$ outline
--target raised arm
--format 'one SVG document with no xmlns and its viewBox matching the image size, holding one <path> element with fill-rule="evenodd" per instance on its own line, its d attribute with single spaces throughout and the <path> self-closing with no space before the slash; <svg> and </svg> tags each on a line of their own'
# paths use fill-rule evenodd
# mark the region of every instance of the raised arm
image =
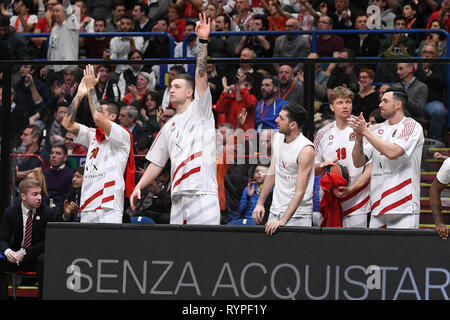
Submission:
<svg viewBox="0 0 450 320">
<path fill-rule="evenodd" d="M 80 83 L 78 87 L 77 93 L 73 99 L 70 105 L 66 114 L 63 119 L 62 124 L 67 131 L 73 133 L 77 137 L 80 129 L 80 124 L 75 121 L 78 108 L 81 102 L 87 95 L 87 90 L 83 79 Z"/>
<path fill-rule="evenodd" d="M 95 90 L 95 86 L 99 80 L 95 75 L 94 67 L 91 65 L 87 65 L 84 71 L 84 76 L 83 80 L 86 87 L 90 110 L 94 121 L 97 127 L 104 130 L 105 134 L 109 136 L 111 129 L 112 123 L 110 119 L 110 116 L 105 113 L 97 98 Z"/>
<path fill-rule="evenodd" d="M 195 30 L 199 41 L 198 46 L 197 54 L 195 78 L 195 89 L 199 97 L 202 97 L 208 87 L 207 72 L 207 41 L 209 37 L 210 31 L 210 18 L 207 18 L 205 13 L 200 13 L 199 16 L 200 21 Z"/>
</svg>

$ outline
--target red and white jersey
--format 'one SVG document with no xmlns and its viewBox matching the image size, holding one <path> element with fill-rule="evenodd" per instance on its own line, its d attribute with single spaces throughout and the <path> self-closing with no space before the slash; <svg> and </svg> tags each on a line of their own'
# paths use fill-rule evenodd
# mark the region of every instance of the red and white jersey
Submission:
<svg viewBox="0 0 450 320">
<path fill-rule="evenodd" d="M 103 208 L 116 210 L 123 209 L 124 203 L 124 196 L 125 187 L 124 174 L 130 152 L 131 142 L 130 135 L 128 131 L 116 123 L 112 123 L 110 135 L 105 134 L 106 140 L 102 142 L 96 141 L 96 130 L 80 124 L 80 132 L 73 141 L 88 148 L 81 192 L 80 211 L 91 211 Z"/>
<path fill-rule="evenodd" d="M 272 161 L 275 161 L 275 184 L 273 194 L 273 198 L 270 210 L 270 213 L 277 216 L 284 214 L 287 210 L 288 206 L 295 194 L 296 188 L 296 184 L 298 173 L 298 165 L 297 160 L 299 153 L 308 145 L 314 146 L 301 132 L 298 137 L 289 143 L 284 143 L 285 135 L 278 132 L 274 134 L 272 149 Z M 307 187 L 303 199 L 293 215 L 293 217 L 308 216 L 312 216 L 313 208 L 314 169 L 312 169 L 307 183 Z"/>
<path fill-rule="evenodd" d="M 450 183 L 450 158 L 447 158 L 443 163 L 437 173 L 436 177 L 439 182 L 446 185 Z"/>
<path fill-rule="evenodd" d="M 391 160 L 384 156 L 369 143 L 366 141 L 364 144 L 364 152 L 367 157 L 372 160 L 371 180 L 370 189 L 372 203 L 371 207 L 372 215 L 395 214 L 420 214 L 420 168 L 424 138 L 422 126 L 412 118 L 404 117 L 398 124 L 390 125 L 387 120 L 384 123 L 375 125 L 370 128 L 377 136 L 384 140 L 395 144 L 401 147 L 405 151 L 402 155 L 395 159 Z"/>
<path fill-rule="evenodd" d="M 315 163 L 320 163 L 324 161 L 333 161 L 338 158 L 337 163 L 344 166 L 348 169 L 350 180 L 348 185 L 350 186 L 361 176 L 364 171 L 364 167 L 356 168 L 353 163 L 352 153 L 356 138 L 352 128 L 348 126 L 342 130 L 338 129 L 335 121 L 320 129 L 317 133 L 314 141 L 315 149 Z M 368 183 L 364 188 L 358 190 L 342 199 L 340 203 L 342 210 L 344 216 L 362 214 L 367 214 L 370 210 L 370 188 Z"/>
<path fill-rule="evenodd" d="M 195 90 L 195 98 L 191 103 L 187 110 L 180 114 L 178 113 L 169 120 L 161 129 L 149 151 L 146 157 L 149 161 L 159 166 L 163 167 L 170 157 L 171 163 L 171 195 L 184 194 L 218 194 L 216 160 L 216 142 L 215 123 L 212 111 L 212 100 L 209 88 L 200 99 Z"/>
</svg>

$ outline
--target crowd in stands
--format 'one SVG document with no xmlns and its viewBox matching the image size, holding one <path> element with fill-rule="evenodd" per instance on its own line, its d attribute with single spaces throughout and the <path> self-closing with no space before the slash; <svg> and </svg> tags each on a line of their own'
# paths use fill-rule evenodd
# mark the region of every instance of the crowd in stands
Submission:
<svg viewBox="0 0 450 320">
<path fill-rule="evenodd" d="M 378 20 L 380 29 L 433 29 L 450 31 L 450 0 L 419 1 L 415 0 L 220 0 L 112 1 L 2 0 L 0 4 L 0 59 L 32 60 L 37 59 L 59 60 L 98 59 L 96 93 L 99 100 L 115 101 L 120 108 L 118 122 L 132 133 L 138 180 L 148 163 L 144 158 L 159 130 L 177 112 L 170 104 L 167 86 L 175 75 L 188 72 L 188 65 L 168 65 L 166 72 L 162 65 L 141 63 L 111 65 L 101 64 L 102 60 L 122 59 L 135 61 L 170 57 L 170 42 L 167 36 L 102 36 L 101 32 L 157 32 L 170 34 L 175 41 L 174 58 L 183 58 L 183 41 L 187 37 L 187 57 L 196 57 L 198 41 L 194 32 L 199 12 L 204 10 L 212 22 L 213 32 L 231 31 L 368 30 Z M 81 80 L 83 66 L 50 66 L 22 65 L 13 70 L 11 112 L 12 154 L 36 154 L 45 162 L 44 166 L 38 158 L 14 157 L 15 178 L 19 180 L 41 169 L 46 183 L 45 192 L 59 211 L 60 221 L 77 221 L 79 191 L 83 173 L 66 161 L 68 156 L 86 154 L 86 149 L 73 143 L 74 136 L 64 130 L 61 124 Z M 438 63 L 321 63 L 315 64 L 314 105 L 314 125 L 317 130 L 330 121 L 333 115 L 329 107 L 328 94 L 334 87 L 343 86 L 352 90 L 355 96 L 352 114 L 363 114 L 366 120 L 383 121 L 377 112 L 383 90 L 391 84 L 401 85 L 409 93 L 406 114 L 425 123 L 426 137 L 445 145 L 447 120 L 446 66 Z M 218 131 L 218 157 L 227 149 L 229 137 L 226 133 L 238 128 L 258 132 L 258 147 L 270 151 L 270 129 L 277 129 L 275 121 L 283 105 L 290 103 L 303 104 L 304 66 L 300 63 L 255 64 L 241 63 L 237 65 L 224 64 L 208 65 L 208 74 L 215 112 Z M 317 59 L 323 57 L 349 58 L 361 57 L 408 58 L 413 57 L 434 58 L 447 56 L 447 39 L 443 33 L 355 33 L 317 35 L 316 51 L 312 53 L 312 38 L 310 34 L 210 36 L 207 52 L 210 58 L 305 57 Z M 267 168 L 262 165 L 251 165 L 247 162 L 218 169 L 219 190 L 224 201 L 221 205 L 223 224 L 238 218 L 249 218 L 263 181 L 261 177 Z M 168 223 L 170 207 L 169 163 L 166 171 L 145 191 L 136 211 L 126 208 L 127 216 L 144 215 L 159 223 Z M 94 124 L 86 100 L 79 107 L 77 121 L 93 128 Z M 48 33 L 49 37 L 24 37 L 22 33 Z M 99 34 L 94 37 L 81 37 L 84 32 Z M 244 143 L 247 152 L 253 146 Z M 375 8 L 372 14 L 367 14 L 369 8 Z M 246 139 L 236 134 L 233 139 Z"/>
</svg>

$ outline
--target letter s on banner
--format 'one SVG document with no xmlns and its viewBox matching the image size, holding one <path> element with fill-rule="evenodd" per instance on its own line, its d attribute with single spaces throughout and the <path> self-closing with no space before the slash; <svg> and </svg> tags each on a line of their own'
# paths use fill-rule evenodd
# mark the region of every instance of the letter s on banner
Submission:
<svg viewBox="0 0 450 320">
<path fill-rule="evenodd" d="M 87 275 L 81 273 L 80 268 L 76 263 L 80 261 L 83 261 L 87 263 L 89 267 L 93 266 L 91 262 L 89 260 L 80 258 L 73 261 L 72 264 L 67 267 L 66 272 L 68 274 L 72 274 L 67 278 L 66 283 L 66 285 L 68 289 L 74 291 L 78 293 L 84 293 L 90 291 L 92 287 L 92 278 Z M 88 283 L 88 285 L 85 289 L 81 289 L 81 278 L 83 278 L 87 279 Z"/>
<path fill-rule="evenodd" d="M 367 9 L 366 13 L 368 14 L 367 27 L 369 29 L 380 29 L 381 27 L 381 18 L 380 9 L 378 6 L 374 5 L 370 5 Z"/>
</svg>

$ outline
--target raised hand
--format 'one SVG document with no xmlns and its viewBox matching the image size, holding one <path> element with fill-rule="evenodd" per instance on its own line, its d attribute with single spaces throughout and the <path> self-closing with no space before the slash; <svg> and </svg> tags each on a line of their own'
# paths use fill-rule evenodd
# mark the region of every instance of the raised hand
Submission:
<svg viewBox="0 0 450 320">
<path fill-rule="evenodd" d="M 94 68 L 92 65 L 88 64 L 85 69 L 84 72 L 84 76 L 83 80 L 86 87 L 88 91 L 93 88 L 95 87 L 99 80 L 99 77 L 96 77 L 95 74 Z"/>
<path fill-rule="evenodd" d="M 196 27 L 195 31 L 199 39 L 208 39 L 210 33 L 211 27 L 211 19 L 207 17 L 205 13 L 203 12 L 202 11 L 199 15 L 200 22 L 199 23 Z"/>
</svg>

